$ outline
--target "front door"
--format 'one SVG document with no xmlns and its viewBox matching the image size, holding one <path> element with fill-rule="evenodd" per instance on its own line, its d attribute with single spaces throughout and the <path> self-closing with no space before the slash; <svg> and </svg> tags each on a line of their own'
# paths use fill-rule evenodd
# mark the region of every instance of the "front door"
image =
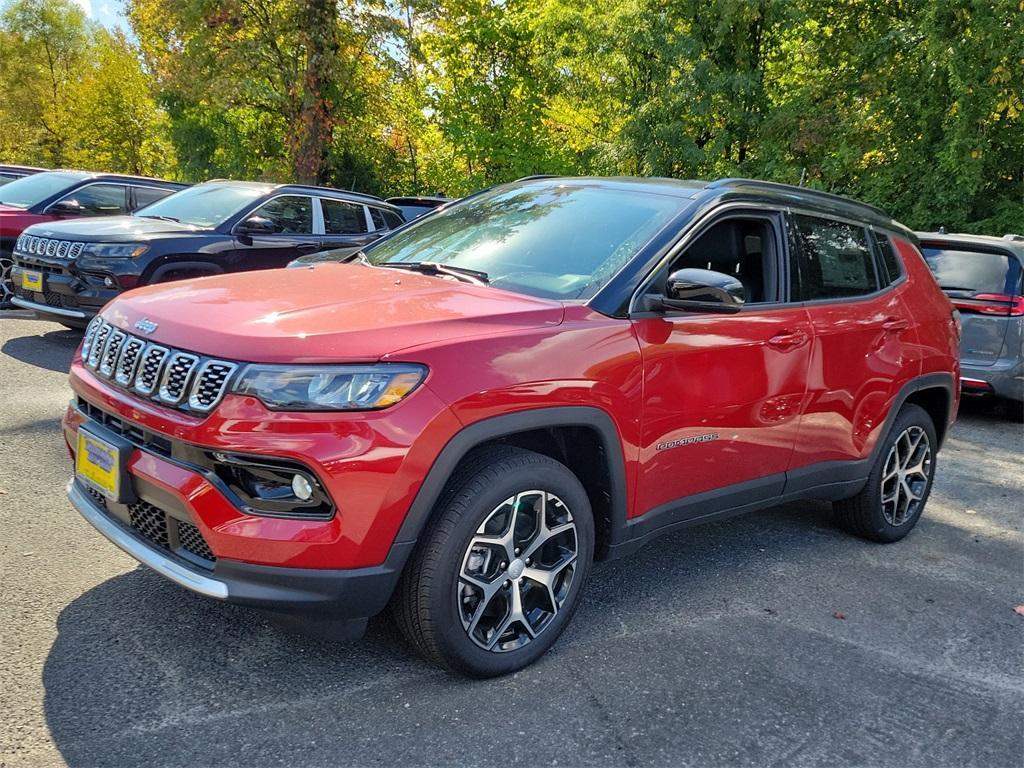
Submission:
<svg viewBox="0 0 1024 768">
<path fill-rule="evenodd" d="M 641 347 L 644 369 L 641 463 L 636 514 L 659 510 L 671 512 L 671 520 L 691 518 L 781 494 L 796 437 L 813 334 L 804 308 L 782 303 L 782 266 L 787 248 L 781 215 L 732 214 L 713 222 L 665 269 L 664 275 L 686 267 L 709 269 L 738 277 L 744 285 L 747 303 L 738 314 L 682 314 L 636 317 L 633 322 Z"/>
<path fill-rule="evenodd" d="M 272 222 L 275 232 L 267 234 L 236 235 L 236 252 L 232 261 L 232 271 L 263 269 L 284 267 L 295 258 L 320 249 L 320 236 L 314 233 L 313 199 L 307 196 L 295 195 L 283 195 L 272 199 L 250 213 L 245 218 L 262 217 Z"/>
</svg>

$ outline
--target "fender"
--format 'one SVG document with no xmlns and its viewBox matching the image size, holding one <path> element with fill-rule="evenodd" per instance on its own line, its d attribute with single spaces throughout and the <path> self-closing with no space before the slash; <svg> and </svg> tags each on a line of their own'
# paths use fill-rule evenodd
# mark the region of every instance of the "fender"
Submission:
<svg viewBox="0 0 1024 768">
<path fill-rule="evenodd" d="M 182 270 L 192 270 L 209 275 L 218 274 L 223 274 L 224 270 L 218 265 L 212 262 L 191 260 L 193 261 L 167 261 L 154 269 L 154 271 L 141 284 L 151 284 L 160 282 L 163 276 L 171 272 Z"/>
<path fill-rule="evenodd" d="M 614 529 L 625 523 L 627 504 L 625 465 L 620 437 L 611 417 L 603 410 L 590 406 L 559 406 L 534 409 L 488 418 L 465 427 L 453 436 L 438 455 L 419 490 L 396 537 L 393 548 L 416 541 L 424 529 L 443 490 L 458 464 L 472 449 L 491 440 L 531 430 L 556 427 L 589 427 L 597 433 L 602 443 L 608 463 L 609 485 L 611 491 L 612 525 Z"/>
</svg>

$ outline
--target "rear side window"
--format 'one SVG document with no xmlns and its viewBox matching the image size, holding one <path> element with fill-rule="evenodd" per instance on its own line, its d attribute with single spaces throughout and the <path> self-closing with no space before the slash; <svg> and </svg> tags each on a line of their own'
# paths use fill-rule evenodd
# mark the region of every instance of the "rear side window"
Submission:
<svg viewBox="0 0 1024 768">
<path fill-rule="evenodd" d="M 359 234 L 366 233 L 368 229 L 363 206 L 336 200 L 321 198 L 325 230 L 326 234 Z"/>
<path fill-rule="evenodd" d="M 1018 294 L 1020 271 L 1013 260 L 1006 254 L 954 248 L 938 248 L 925 246 L 921 249 L 925 259 L 942 289 L 979 293 Z"/>
<path fill-rule="evenodd" d="M 792 300 L 801 301 L 855 297 L 872 293 L 878 289 L 872 254 L 865 229 L 856 225 L 804 215 L 794 215 L 792 219 L 798 247 L 794 251 L 790 280 Z"/>
<path fill-rule="evenodd" d="M 888 236 L 880 233 L 875 233 L 874 236 L 881 260 L 881 267 L 884 273 L 880 276 L 883 284 L 890 285 L 898 281 L 902 275 L 901 263 L 896 253 Z"/>
<path fill-rule="evenodd" d="M 379 208 L 370 207 L 371 216 L 375 229 L 386 229 L 388 228 L 383 215 L 383 213 Z"/>
<path fill-rule="evenodd" d="M 253 212 L 252 216 L 262 217 L 270 220 L 275 226 L 277 232 L 284 234 L 312 234 L 312 198 L 300 196 L 281 196 L 270 201 Z"/>
<path fill-rule="evenodd" d="M 148 187 L 134 187 L 135 203 L 135 208 L 138 209 L 147 206 L 172 194 L 176 190 Z"/>
<path fill-rule="evenodd" d="M 81 208 L 81 214 L 94 216 L 103 215 L 118 215 L 127 213 L 128 209 L 126 197 L 128 192 L 125 186 L 113 184 L 92 184 L 80 188 L 65 196 L 62 200 L 75 200 Z"/>
<path fill-rule="evenodd" d="M 390 211 L 384 211 L 384 216 L 388 226 L 391 230 L 401 226 L 406 222 L 397 213 Z"/>
</svg>

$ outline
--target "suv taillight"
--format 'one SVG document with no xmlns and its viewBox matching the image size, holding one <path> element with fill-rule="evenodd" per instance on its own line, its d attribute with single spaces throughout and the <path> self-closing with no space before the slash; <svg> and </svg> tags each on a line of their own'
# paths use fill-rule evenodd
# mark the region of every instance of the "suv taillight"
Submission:
<svg viewBox="0 0 1024 768">
<path fill-rule="evenodd" d="M 1017 317 L 1024 316 L 1024 296 L 1016 296 L 1004 294 L 989 294 L 978 294 L 968 299 L 950 299 L 957 309 L 979 314 Z"/>
</svg>

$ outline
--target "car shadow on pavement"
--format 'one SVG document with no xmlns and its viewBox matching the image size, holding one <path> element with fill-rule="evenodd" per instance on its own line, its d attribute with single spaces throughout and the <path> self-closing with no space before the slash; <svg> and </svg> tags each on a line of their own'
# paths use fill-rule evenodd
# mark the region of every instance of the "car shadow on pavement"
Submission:
<svg viewBox="0 0 1024 768">
<path fill-rule="evenodd" d="M 280 629 L 258 613 L 193 596 L 141 567 L 110 579 L 73 600 L 62 612 L 43 672 L 46 724 L 65 761 L 74 765 L 284 764 L 389 765 L 628 764 L 846 764 L 925 765 L 967 763 L 973 754 L 1018 754 L 1021 744 L 1005 691 L 985 687 L 1012 675 L 1017 619 L 985 586 L 961 583 L 949 573 L 949 561 L 971 556 L 963 530 L 928 519 L 900 546 L 873 545 L 834 530 L 825 504 L 798 504 L 668 535 L 628 558 L 597 566 L 577 617 L 557 646 L 535 666 L 498 681 L 457 679 L 415 657 L 386 618 L 374 619 L 363 642 L 337 645 Z M 1014 543 L 989 539 L 973 555 L 987 567 L 1013 569 L 1020 553 Z M 913 718 L 892 720 L 891 714 L 913 701 Z"/>
<path fill-rule="evenodd" d="M 66 372 L 70 367 L 75 351 L 82 339 L 82 331 L 62 330 L 60 331 L 51 331 L 38 335 L 16 337 L 10 339 L 0 348 L 0 352 L 20 361 L 34 366 L 58 372 Z"/>
</svg>

